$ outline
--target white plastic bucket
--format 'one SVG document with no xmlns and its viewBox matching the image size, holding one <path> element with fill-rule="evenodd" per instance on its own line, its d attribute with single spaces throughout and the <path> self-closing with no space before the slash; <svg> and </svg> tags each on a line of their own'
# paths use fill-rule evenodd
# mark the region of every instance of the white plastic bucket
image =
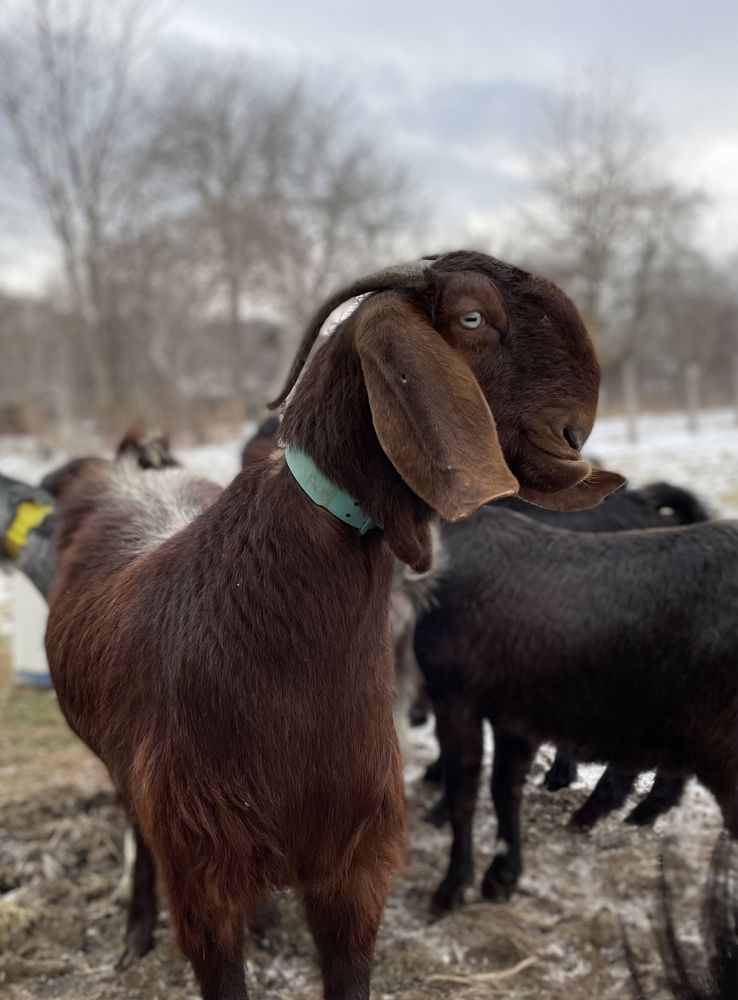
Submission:
<svg viewBox="0 0 738 1000">
<path fill-rule="evenodd" d="M 44 639 L 48 610 L 46 602 L 26 577 L 21 572 L 13 571 L 10 580 L 12 609 L 13 613 L 13 630 L 11 638 L 11 655 L 13 676 L 16 681 L 41 687 L 51 687 L 51 682 L 44 647 Z"/>
</svg>

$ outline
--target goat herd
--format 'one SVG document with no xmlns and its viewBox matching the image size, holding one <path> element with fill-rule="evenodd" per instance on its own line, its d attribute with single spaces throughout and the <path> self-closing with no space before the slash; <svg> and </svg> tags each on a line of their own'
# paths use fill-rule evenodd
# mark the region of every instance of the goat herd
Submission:
<svg viewBox="0 0 738 1000">
<path fill-rule="evenodd" d="M 415 717 L 432 707 L 441 755 L 429 774 L 444 787 L 433 818 L 450 821 L 453 839 L 448 868 L 431 899 L 437 913 L 459 906 L 473 880 L 472 824 L 482 761 L 484 720 L 495 731 L 491 794 L 497 818 L 496 853 L 480 884 L 483 897 L 499 902 L 513 895 L 522 869 L 520 808 L 525 779 L 539 745 L 553 741 L 559 752 L 546 783 L 553 788 L 570 782 L 578 760 L 607 763 L 603 777 L 572 821 L 586 827 L 625 801 L 639 771 L 656 769 L 654 788 L 628 818 L 645 824 L 678 802 L 686 778 L 694 775 L 715 795 L 729 836 L 738 839 L 738 523 L 710 521 L 695 496 L 666 484 L 616 492 L 624 480 L 580 457 L 595 416 L 600 372 L 587 332 L 573 304 L 551 283 L 479 253 L 454 252 L 374 274 L 337 293 L 312 319 L 276 408 L 286 404 L 244 449 L 243 470 L 225 490 L 179 467 L 164 442 L 128 433 L 115 460 L 79 458 L 47 477 L 40 489 L 0 480 L 0 526 L 8 552 L 48 598 L 47 654 L 58 701 L 71 728 L 105 764 L 136 836 L 136 854 L 123 960 L 130 963 L 153 947 L 158 881 L 164 886 L 179 945 L 192 965 L 205 1000 L 244 1000 L 243 931 L 269 918 L 273 891 L 293 887 L 301 898 L 319 957 L 326 1000 L 367 1000 L 375 942 L 392 873 L 401 862 L 405 834 L 403 772 L 398 739 L 413 691 Z M 364 297 L 324 342 L 302 374 L 311 349 L 331 311 L 355 296 Z M 717 996 L 734 995 L 735 940 L 716 959 Z"/>
</svg>

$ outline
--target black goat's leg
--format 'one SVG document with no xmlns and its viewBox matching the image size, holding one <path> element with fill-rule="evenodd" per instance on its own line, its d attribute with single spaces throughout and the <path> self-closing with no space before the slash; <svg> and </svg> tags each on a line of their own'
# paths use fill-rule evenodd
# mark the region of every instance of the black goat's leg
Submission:
<svg viewBox="0 0 738 1000">
<path fill-rule="evenodd" d="M 448 702 L 434 705 L 444 770 L 445 798 L 449 812 L 453 837 L 447 874 L 432 897 L 432 909 L 438 913 L 446 912 L 463 903 L 463 889 L 473 881 L 472 826 L 477 796 L 483 749 L 482 720 L 474 708 L 460 698 Z"/>
<path fill-rule="evenodd" d="M 423 817 L 425 821 L 439 828 L 443 827 L 449 820 L 449 812 L 444 783 L 443 759 L 440 753 L 438 757 L 426 770 L 423 780 L 428 783 L 440 784 L 442 789 L 440 797 L 427 811 Z"/>
<path fill-rule="evenodd" d="M 440 753 L 439 756 L 432 762 L 428 765 L 424 773 L 423 781 L 430 784 L 443 784 L 443 762 Z"/>
<path fill-rule="evenodd" d="M 424 684 L 421 683 L 410 706 L 409 713 L 409 722 L 412 727 L 416 727 L 424 725 L 427 721 L 432 710 L 430 701 Z"/>
<path fill-rule="evenodd" d="M 577 766 L 576 762 L 567 757 L 557 748 L 554 760 L 543 779 L 542 786 L 552 792 L 569 787 L 577 779 Z"/>
<path fill-rule="evenodd" d="M 588 829 L 595 825 L 600 819 L 623 805 L 634 787 L 638 772 L 618 768 L 612 765 L 608 765 L 590 794 L 583 804 L 572 814 L 569 825 L 579 829 Z"/>
<path fill-rule="evenodd" d="M 625 823 L 642 826 L 651 824 L 659 816 L 667 812 L 680 802 L 687 780 L 684 776 L 666 774 L 657 770 L 652 787 L 644 799 L 635 806 L 625 819 Z"/>
<path fill-rule="evenodd" d="M 137 826 L 133 826 L 135 840 L 135 853 L 124 950 L 117 964 L 117 968 L 125 968 L 149 952 L 154 946 L 154 937 L 158 908 L 156 884 L 156 868 L 155 861 Z"/>
<path fill-rule="evenodd" d="M 449 822 L 450 814 L 445 790 L 433 805 L 426 812 L 423 817 L 424 821 L 440 829 Z"/>
<path fill-rule="evenodd" d="M 254 937 L 258 939 L 264 938 L 270 930 L 279 926 L 281 921 L 281 917 L 277 898 L 270 893 L 256 902 L 246 913 L 246 923 L 249 930 Z"/>
<path fill-rule="evenodd" d="M 522 871 L 522 857 L 520 831 L 520 812 L 524 782 L 537 749 L 536 744 L 524 738 L 495 731 L 494 761 L 491 783 L 491 792 L 498 823 L 495 856 L 484 877 L 481 894 L 486 898 L 498 902 L 507 901 L 514 891 Z"/>
</svg>

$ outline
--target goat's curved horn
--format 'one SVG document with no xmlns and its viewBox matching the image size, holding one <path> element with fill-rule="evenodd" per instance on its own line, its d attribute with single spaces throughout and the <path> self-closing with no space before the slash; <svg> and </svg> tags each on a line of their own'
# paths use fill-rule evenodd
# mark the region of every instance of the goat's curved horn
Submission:
<svg viewBox="0 0 738 1000">
<path fill-rule="evenodd" d="M 428 257 L 418 260 L 393 266 L 373 273 L 362 278 L 333 294 L 316 312 L 307 327 L 282 391 L 276 399 L 267 404 L 269 409 L 276 409 L 285 401 L 298 379 L 321 329 L 329 315 L 342 304 L 359 295 L 371 292 L 400 288 L 418 287 L 424 284 L 424 273 L 432 264 L 436 258 Z"/>
</svg>

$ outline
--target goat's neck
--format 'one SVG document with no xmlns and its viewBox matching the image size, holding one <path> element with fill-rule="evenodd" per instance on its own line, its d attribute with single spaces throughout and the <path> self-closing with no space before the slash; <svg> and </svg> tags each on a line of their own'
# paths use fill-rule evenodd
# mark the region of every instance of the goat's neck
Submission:
<svg viewBox="0 0 738 1000">
<path fill-rule="evenodd" d="M 359 359 L 348 331 L 339 330 L 319 352 L 297 387 L 285 413 L 282 428 L 282 439 L 306 451 L 325 475 L 356 498 L 363 509 L 376 521 L 384 526 L 384 539 L 397 557 L 420 571 L 428 570 L 431 560 L 430 525 L 432 510 L 407 487 L 384 453 L 375 432 Z"/>
</svg>

